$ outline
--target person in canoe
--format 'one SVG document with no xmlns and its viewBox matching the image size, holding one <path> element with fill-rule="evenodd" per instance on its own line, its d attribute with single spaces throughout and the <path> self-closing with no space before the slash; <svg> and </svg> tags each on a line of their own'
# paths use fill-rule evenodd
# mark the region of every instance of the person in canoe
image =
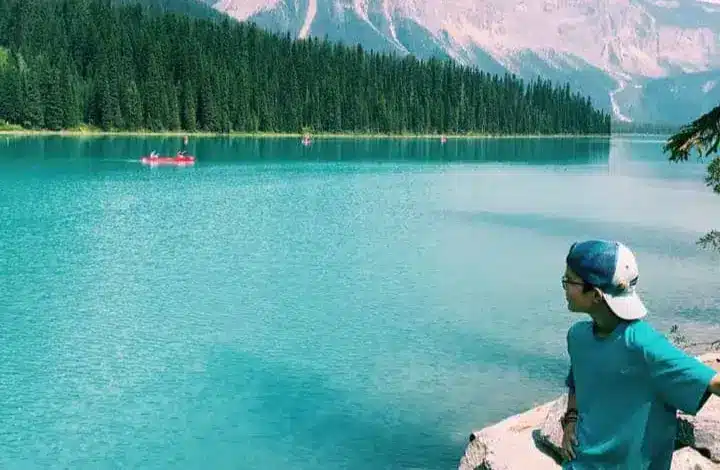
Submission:
<svg viewBox="0 0 720 470">
<path fill-rule="evenodd" d="M 187 152 L 188 142 L 189 140 L 187 135 L 185 135 L 183 139 L 183 143 L 181 148 L 178 152 L 176 156 L 179 157 L 185 157 L 187 156 Z"/>
</svg>

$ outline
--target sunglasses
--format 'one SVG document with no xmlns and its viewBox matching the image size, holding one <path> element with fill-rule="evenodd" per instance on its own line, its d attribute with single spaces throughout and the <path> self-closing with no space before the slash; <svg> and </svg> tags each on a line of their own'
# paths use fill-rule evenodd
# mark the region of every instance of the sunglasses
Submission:
<svg viewBox="0 0 720 470">
<path fill-rule="evenodd" d="M 583 281 L 576 281 L 563 277 L 561 280 L 562 287 L 565 289 L 567 288 L 567 285 L 577 285 L 584 286 L 587 284 Z"/>
</svg>

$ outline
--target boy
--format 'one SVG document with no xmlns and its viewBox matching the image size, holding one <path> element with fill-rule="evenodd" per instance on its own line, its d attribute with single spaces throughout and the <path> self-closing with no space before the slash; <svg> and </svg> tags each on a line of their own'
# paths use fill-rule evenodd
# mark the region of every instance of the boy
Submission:
<svg viewBox="0 0 720 470">
<path fill-rule="evenodd" d="M 678 409 L 690 414 L 696 414 L 711 394 L 720 395 L 720 376 L 713 369 L 678 349 L 642 319 L 646 314 L 646 308 L 635 291 L 638 278 L 638 269 L 635 257 L 627 247 L 616 241 L 591 240 L 572 244 L 566 259 L 566 270 L 562 282 L 569 310 L 588 314 L 592 320 L 576 322 L 568 331 L 567 344 L 571 365 L 566 382 L 569 389 L 568 408 L 561 421 L 564 432 L 562 446 L 565 459 L 563 470 L 670 470 L 677 425 L 676 414 Z"/>
</svg>

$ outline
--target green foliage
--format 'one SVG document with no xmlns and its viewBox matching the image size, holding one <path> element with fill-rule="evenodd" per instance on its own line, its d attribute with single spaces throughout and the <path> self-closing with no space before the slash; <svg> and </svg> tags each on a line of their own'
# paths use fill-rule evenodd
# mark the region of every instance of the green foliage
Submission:
<svg viewBox="0 0 720 470">
<path fill-rule="evenodd" d="M 686 347 L 689 343 L 688 339 L 684 334 L 680 333 L 678 325 L 674 323 L 671 327 L 669 331 L 668 338 L 675 346 L 682 348 Z"/>
<path fill-rule="evenodd" d="M 141 7 L 151 14 L 158 14 L 167 12 L 176 13 L 193 17 L 216 21 L 220 21 L 227 18 L 227 15 L 215 9 L 209 5 L 215 1 L 205 2 L 197 0 L 112 0 L 112 5 L 125 6 L 141 5 Z"/>
<path fill-rule="evenodd" d="M 706 249 L 712 249 L 720 251 L 720 231 L 716 230 L 713 230 L 706 234 L 698 240 L 698 244 L 702 247 Z"/>
<path fill-rule="evenodd" d="M 664 152 L 670 152 L 670 161 L 686 161 L 694 148 L 701 159 L 718 152 L 720 144 L 720 105 L 701 116 L 691 123 L 685 126 L 678 132 L 670 137 L 663 148 Z M 715 193 L 720 194 L 720 156 L 716 156 L 708 165 L 705 180 L 706 185 L 711 188 Z M 714 249 L 720 251 L 720 231 L 713 230 L 698 240 L 698 244 L 704 248 Z"/>
<path fill-rule="evenodd" d="M 709 164 L 707 170 L 708 173 L 705 179 L 706 184 L 716 193 L 720 194 L 720 157 L 715 157 Z"/>
<path fill-rule="evenodd" d="M 720 145 L 720 105 L 707 113 L 701 116 L 691 123 L 682 127 L 680 131 L 670 137 L 663 148 L 664 152 L 670 152 L 670 161 L 686 161 L 693 150 L 697 151 L 699 158 L 703 158 L 717 152 Z"/>
<path fill-rule="evenodd" d="M 678 132 L 681 127 L 677 125 L 664 123 L 644 123 L 632 122 L 614 121 L 612 124 L 612 134 L 663 134 L 665 135 Z"/>
<path fill-rule="evenodd" d="M 0 47 L 0 71 L 4 70 L 8 66 L 10 57 L 10 53 L 9 50 L 3 47 Z"/>
<path fill-rule="evenodd" d="M 681 332 L 677 324 L 671 325 L 671 327 L 667 336 L 668 340 L 677 347 L 691 354 L 704 353 L 708 351 L 715 351 L 720 350 L 720 340 L 700 342 L 691 342 L 687 336 Z"/>
<path fill-rule="evenodd" d="M 0 69 L 0 119 L 34 128 L 65 128 L 83 125 L 106 130 L 197 130 L 217 132 L 300 132 L 306 128 L 318 132 L 418 134 L 448 133 L 469 134 L 609 134 L 610 115 L 594 108 L 589 99 L 571 91 L 569 85 L 559 85 L 540 79 L 526 83 L 512 75 L 499 76 L 433 58 L 426 61 L 371 52 L 315 39 L 293 40 L 287 35 L 273 35 L 247 23 L 240 23 L 214 11 L 205 4 L 190 0 L 153 0 L 142 4 L 129 0 L 0 0 L 0 12 L 9 11 L 0 34 L 0 44 L 7 53 L 7 65 Z"/>
<path fill-rule="evenodd" d="M 0 121 L 0 131 L 17 131 L 22 130 L 22 127 L 16 124 L 10 124 L 5 121 L 1 120 Z"/>
</svg>

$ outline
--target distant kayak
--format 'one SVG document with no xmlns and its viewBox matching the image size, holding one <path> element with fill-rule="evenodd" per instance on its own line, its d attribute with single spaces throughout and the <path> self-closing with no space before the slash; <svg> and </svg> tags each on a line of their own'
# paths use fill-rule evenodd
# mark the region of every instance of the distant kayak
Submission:
<svg viewBox="0 0 720 470">
<path fill-rule="evenodd" d="M 144 164 L 157 165 L 186 165 L 195 163 L 195 157 L 188 155 L 181 156 L 152 156 L 142 157 L 140 161 Z"/>
</svg>

